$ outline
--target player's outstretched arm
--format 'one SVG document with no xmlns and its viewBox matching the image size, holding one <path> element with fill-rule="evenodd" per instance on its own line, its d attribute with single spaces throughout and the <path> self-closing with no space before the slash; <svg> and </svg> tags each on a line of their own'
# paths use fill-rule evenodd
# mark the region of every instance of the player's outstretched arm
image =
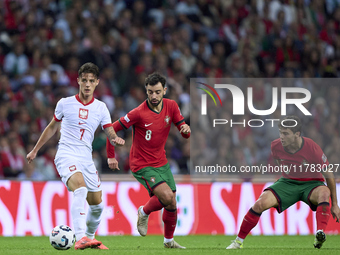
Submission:
<svg viewBox="0 0 340 255">
<path fill-rule="evenodd" d="M 125 144 L 125 140 L 117 136 L 116 132 L 115 131 L 112 126 L 110 126 L 106 128 L 105 127 L 104 131 L 106 134 L 111 144 L 114 145 L 123 146 Z"/>
<path fill-rule="evenodd" d="M 42 146 L 54 135 L 60 126 L 60 122 L 58 122 L 53 118 L 41 135 L 38 141 L 31 152 L 27 154 L 26 159 L 27 157 L 28 163 L 31 163 L 34 159 L 36 157 L 37 153 Z"/>
<path fill-rule="evenodd" d="M 339 222 L 340 216 L 340 210 L 338 204 L 337 198 L 336 185 L 334 175 L 333 173 L 328 171 L 329 172 L 325 172 L 324 174 L 328 188 L 330 189 L 331 195 L 331 213 L 334 219 L 336 219 L 337 222 Z"/>
<path fill-rule="evenodd" d="M 119 168 L 117 159 L 115 157 L 115 151 L 114 147 L 115 143 L 114 140 L 108 138 L 110 138 L 108 135 L 106 145 L 107 155 L 108 159 L 107 160 L 109 168 L 113 170 L 120 170 Z M 122 128 L 118 121 L 117 121 L 112 124 L 113 133 L 114 132 L 122 130 Z M 124 143 L 126 142 L 122 139 L 124 142 Z M 117 138 L 117 135 L 116 136 Z"/>
</svg>

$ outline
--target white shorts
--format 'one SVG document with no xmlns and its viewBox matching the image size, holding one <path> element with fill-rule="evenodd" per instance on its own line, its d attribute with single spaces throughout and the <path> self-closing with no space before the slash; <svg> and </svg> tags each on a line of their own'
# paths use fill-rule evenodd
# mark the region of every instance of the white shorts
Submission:
<svg viewBox="0 0 340 255">
<path fill-rule="evenodd" d="M 101 184 L 99 176 L 93 161 L 85 161 L 81 159 L 73 157 L 60 156 L 55 158 L 55 164 L 62 181 L 68 189 L 70 191 L 71 191 L 67 185 L 67 181 L 73 174 L 77 172 L 81 172 L 83 176 L 88 191 L 92 192 L 96 192 L 101 191 Z"/>
</svg>

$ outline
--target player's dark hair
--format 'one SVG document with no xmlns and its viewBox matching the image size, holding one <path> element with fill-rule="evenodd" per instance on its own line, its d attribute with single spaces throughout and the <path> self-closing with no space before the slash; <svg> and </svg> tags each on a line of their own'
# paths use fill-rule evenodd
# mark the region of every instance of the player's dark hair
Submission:
<svg viewBox="0 0 340 255">
<path fill-rule="evenodd" d="M 99 74 L 99 70 L 98 66 L 97 66 L 94 64 L 90 62 L 86 62 L 88 63 L 83 64 L 78 71 L 78 77 L 82 77 L 80 76 L 84 73 L 92 73 L 98 80 Z"/>
<path fill-rule="evenodd" d="M 287 116 L 281 120 L 280 121 L 278 125 L 279 129 L 290 129 L 293 133 L 300 132 L 300 136 L 301 135 L 302 127 L 302 123 L 300 118 L 294 115 L 290 116 Z"/>
<path fill-rule="evenodd" d="M 166 81 L 165 77 L 161 75 L 158 73 L 153 73 L 149 75 L 148 75 L 145 80 L 145 86 L 149 85 L 152 86 L 156 85 L 159 81 L 162 85 L 164 89 L 166 82 Z"/>
</svg>

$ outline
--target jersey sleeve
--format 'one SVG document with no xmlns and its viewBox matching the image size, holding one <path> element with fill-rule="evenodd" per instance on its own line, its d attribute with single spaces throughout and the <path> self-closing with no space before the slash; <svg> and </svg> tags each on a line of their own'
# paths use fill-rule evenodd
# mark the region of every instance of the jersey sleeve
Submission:
<svg viewBox="0 0 340 255">
<path fill-rule="evenodd" d="M 60 99 L 57 104 L 55 109 L 54 116 L 55 121 L 60 122 L 62 119 L 64 115 L 63 112 L 63 101 L 64 103 L 63 99 Z"/>
<path fill-rule="evenodd" d="M 184 122 L 184 117 L 183 117 L 177 104 L 175 101 L 172 101 L 172 111 L 173 115 L 172 117 L 173 123 L 177 126 L 178 126 L 182 123 Z"/>
<path fill-rule="evenodd" d="M 311 156 L 314 161 L 315 164 L 325 165 L 329 165 L 329 164 L 328 160 L 326 156 L 319 145 L 315 143 L 313 143 Z"/>
<path fill-rule="evenodd" d="M 275 143 L 275 142 L 274 140 L 271 144 L 271 153 L 273 158 L 275 159 L 279 159 L 277 155 L 277 150 L 276 150 L 274 145 Z"/>
<path fill-rule="evenodd" d="M 115 158 L 115 148 L 110 142 L 108 138 L 107 137 L 106 145 L 107 157 L 110 158 Z M 114 129 L 116 133 L 122 130 L 123 128 L 126 129 L 126 126 L 122 126 L 124 125 L 118 120 L 111 124 L 111 125 Z M 125 118 L 127 115 L 124 117 L 121 118 Z M 128 126 L 127 123 L 126 125 Z"/>
<path fill-rule="evenodd" d="M 102 116 L 101 123 L 102 129 L 104 129 L 110 126 L 111 126 L 111 117 L 108 109 L 104 103 L 103 104 L 102 110 L 101 113 L 102 111 Z"/>
<path fill-rule="evenodd" d="M 110 158 L 115 158 L 115 148 L 110 142 L 108 138 L 107 137 L 106 146 L 107 157 Z"/>
<path fill-rule="evenodd" d="M 172 101 L 172 112 L 173 114 L 172 119 L 173 123 L 174 123 L 179 131 L 180 131 L 182 125 L 186 124 L 183 116 L 182 115 L 180 110 L 176 102 L 174 101 Z M 182 133 L 181 134 L 183 138 L 188 139 L 190 137 L 190 133 L 186 134 Z"/>
<path fill-rule="evenodd" d="M 121 117 L 118 121 L 121 126 L 126 130 L 127 129 L 131 126 L 138 122 L 140 118 L 140 116 L 139 112 L 137 108 L 136 108 L 132 110 L 123 117 Z"/>
</svg>

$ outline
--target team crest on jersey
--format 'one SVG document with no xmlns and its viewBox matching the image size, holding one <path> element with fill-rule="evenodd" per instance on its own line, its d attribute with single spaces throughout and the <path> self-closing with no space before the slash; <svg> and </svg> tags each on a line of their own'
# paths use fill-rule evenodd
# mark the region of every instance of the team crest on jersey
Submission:
<svg viewBox="0 0 340 255">
<path fill-rule="evenodd" d="M 305 160 L 304 159 L 301 163 L 301 165 L 309 165 L 309 163 Z"/>
<path fill-rule="evenodd" d="M 69 167 L 69 170 L 72 172 L 76 170 L 77 170 L 75 165 L 73 165 Z"/>
<path fill-rule="evenodd" d="M 166 126 L 168 126 L 170 123 L 170 117 L 167 115 L 164 120 L 166 122 Z"/>
<path fill-rule="evenodd" d="M 83 119 L 85 119 L 83 120 L 88 119 L 88 109 L 84 109 L 80 108 L 79 111 L 79 118 Z"/>
<path fill-rule="evenodd" d="M 151 177 L 150 180 L 151 182 L 155 183 L 155 177 Z"/>
</svg>

